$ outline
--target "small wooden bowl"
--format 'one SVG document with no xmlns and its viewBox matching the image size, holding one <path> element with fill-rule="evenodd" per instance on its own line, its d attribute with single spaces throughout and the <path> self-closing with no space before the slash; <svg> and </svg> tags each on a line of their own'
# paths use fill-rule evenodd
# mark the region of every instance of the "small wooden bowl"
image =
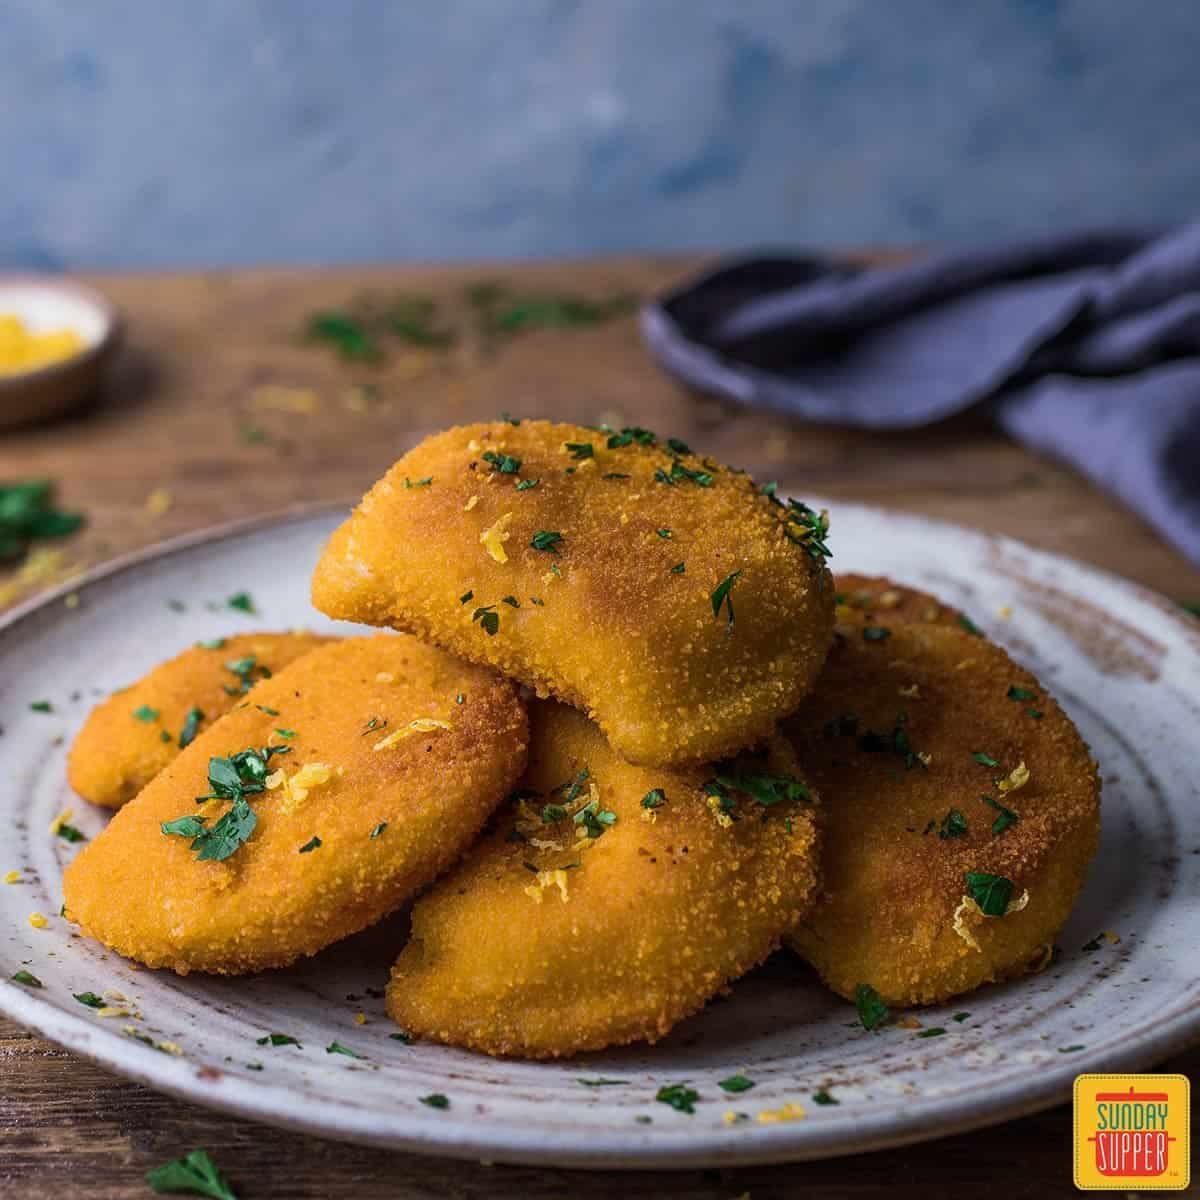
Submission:
<svg viewBox="0 0 1200 1200">
<path fill-rule="evenodd" d="M 0 275 L 0 314 L 17 316 L 35 331 L 70 328 L 77 332 L 84 344 L 78 352 L 65 359 L 15 374 L 0 374 L 0 432 L 63 415 L 80 405 L 96 386 L 104 364 L 120 340 L 121 322 L 119 312 L 105 297 L 84 285 L 50 276 L 27 274 Z"/>
</svg>

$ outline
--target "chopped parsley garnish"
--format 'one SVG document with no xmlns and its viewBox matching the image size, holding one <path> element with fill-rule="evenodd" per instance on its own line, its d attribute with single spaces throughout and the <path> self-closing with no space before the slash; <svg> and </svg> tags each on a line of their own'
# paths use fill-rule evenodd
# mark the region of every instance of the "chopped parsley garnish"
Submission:
<svg viewBox="0 0 1200 1200">
<path fill-rule="evenodd" d="M 473 590 L 469 590 L 459 597 L 459 603 L 464 605 L 470 601 L 474 596 Z"/>
<path fill-rule="evenodd" d="M 922 1030 L 916 1035 L 920 1038 L 931 1038 L 944 1035 L 947 1031 L 942 1027 L 931 1027 Z"/>
<path fill-rule="evenodd" d="M 550 804 L 543 806 L 541 812 L 541 819 L 544 824 L 552 824 L 563 820 L 567 817 L 568 813 L 567 809 L 560 805 Z"/>
<path fill-rule="evenodd" d="M 685 563 L 681 561 L 670 568 L 671 573 L 682 575 L 686 570 Z"/>
<path fill-rule="evenodd" d="M 497 605 L 490 605 L 477 608 L 472 615 L 472 622 L 477 621 L 489 636 L 494 636 L 499 630 L 499 615 L 495 610 Z"/>
<path fill-rule="evenodd" d="M 958 623 L 965 631 L 973 636 L 980 637 L 984 636 L 982 630 L 965 614 L 960 613 L 957 619 Z"/>
<path fill-rule="evenodd" d="M 226 644 L 226 639 L 222 637 L 217 638 L 202 640 L 195 643 L 196 647 L 201 649 L 214 650 L 222 649 Z"/>
<path fill-rule="evenodd" d="M 326 1047 L 326 1054 L 338 1054 L 357 1059 L 365 1057 L 335 1040 Z"/>
<path fill-rule="evenodd" d="M 811 1095 L 814 1103 L 820 1106 L 828 1106 L 837 1105 L 841 1102 L 834 1098 L 827 1089 L 823 1089 Z"/>
<path fill-rule="evenodd" d="M 1036 692 L 1030 689 L 1015 685 L 1011 685 L 1008 689 L 1006 695 L 1011 700 L 1024 702 L 1036 700 L 1037 696 Z"/>
<path fill-rule="evenodd" d="M 663 806 L 666 802 L 666 798 L 664 790 L 660 788 L 654 788 L 646 793 L 639 804 L 643 809 L 654 810 Z"/>
<path fill-rule="evenodd" d="M 890 1014 L 888 1008 L 875 988 L 868 984 L 858 984 L 855 990 L 855 1002 L 860 1022 L 865 1030 L 874 1031 L 887 1023 Z"/>
<path fill-rule="evenodd" d="M 533 535 L 530 544 L 536 550 L 557 554 L 557 546 L 563 539 L 561 532 L 540 530 Z"/>
<path fill-rule="evenodd" d="M 868 642 L 875 642 L 885 640 L 891 636 L 891 630 L 883 626 L 874 626 L 868 625 L 863 627 L 863 639 Z"/>
<path fill-rule="evenodd" d="M 521 466 L 521 459 L 489 450 L 484 452 L 482 456 L 483 460 L 487 462 L 497 471 L 502 474 L 517 474 Z"/>
<path fill-rule="evenodd" d="M 157 1193 L 191 1192 L 214 1200 L 238 1200 L 227 1180 L 205 1149 L 197 1149 L 190 1152 L 184 1157 L 148 1171 L 145 1175 L 146 1183 Z"/>
<path fill-rule="evenodd" d="M 785 505 L 787 510 L 784 520 L 784 534 L 794 543 L 803 547 L 813 562 L 820 563 L 833 556 L 827 542 L 829 530 L 829 518 L 826 512 L 817 512 L 802 502 L 790 498 Z M 781 504 L 773 490 L 769 492 L 763 491 L 777 504 Z"/>
<path fill-rule="evenodd" d="M 657 1092 L 655 1097 L 656 1101 L 663 1103 L 682 1113 L 693 1115 L 695 1111 L 694 1104 L 700 1098 L 698 1093 L 684 1083 L 662 1086 Z"/>
<path fill-rule="evenodd" d="M 196 737 L 200 723 L 204 718 L 204 713 L 198 707 L 192 707 L 186 715 L 178 740 L 178 748 L 185 749 Z"/>
<path fill-rule="evenodd" d="M 594 457 L 594 449 L 592 443 L 588 442 L 580 443 L 576 443 L 566 442 L 564 447 L 570 454 L 573 459 L 578 460 L 590 459 Z"/>
<path fill-rule="evenodd" d="M 381 728 L 387 724 L 387 719 L 371 716 L 365 724 L 359 736 L 364 736 L 376 730 Z"/>
<path fill-rule="evenodd" d="M 714 617 L 719 617 L 723 606 L 727 609 L 727 634 L 731 633 L 735 617 L 731 593 L 735 584 L 742 573 L 740 569 L 728 575 L 714 590 L 710 596 L 710 600 Z"/>
<path fill-rule="evenodd" d="M 793 777 L 746 770 L 740 770 L 730 774 L 722 774 L 702 785 L 707 794 L 722 796 L 729 790 L 740 792 L 748 796 L 764 808 L 783 802 L 811 801 L 811 793 L 807 786 Z"/>
<path fill-rule="evenodd" d="M 516 485 L 515 490 L 519 492 L 527 490 L 537 486 L 540 482 L 539 478 L 519 480 Z"/>
<path fill-rule="evenodd" d="M 396 1040 L 405 1045 L 412 1045 L 412 1036 L 403 1031 L 389 1033 L 389 1040 Z"/>
<path fill-rule="evenodd" d="M 280 715 L 280 711 L 271 707 L 259 704 L 255 704 L 254 707 L 259 711 L 265 715 L 276 716 Z"/>
<path fill-rule="evenodd" d="M 94 1009 L 98 1009 L 106 1007 L 106 1002 L 102 997 L 91 991 L 84 991 L 84 992 L 72 995 L 78 1002 L 86 1006 Z"/>
<path fill-rule="evenodd" d="M 669 449 L 675 453 L 686 456 L 690 456 L 694 453 L 687 444 L 677 438 L 671 437 L 667 437 L 666 442 Z"/>
<path fill-rule="evenodd" d="M 314 835 L 311 839 L 299 848 L 298 853 L 302 854 L 311 852 L 316 849 L 321 847 L 322 842 L 319 836 Z"/>
<path fill-rule="evenodd" d="M 951 808 L 941 821 L 938 827 L 938 837 L 943 840 L 947 840 L 964 836 L 968 833 L 968 823 L 963 813 L 955 808 Z"/>
<path fill-rule="evenodd" d="M 288 1046 L 294 1046 L 301 1047 L 301 1043 L 295 1038 L 290 1035 L 277 1033 L 271 1033 L 255 1040 L 257 1045 L 269 1045 L 273 1047 Z"/>
<path fill-rule="evenodd" d="M 433 1093 L 419 1098 L 420 1102 L 432 1108 L 443 1110 L 450 1108 L 450 1101 L 446 1095 L 439 1093 Z"/>
<path fill-rule="evenodd" d="M 239 686 L 236 690 L 226 685 L 225 690 L 230 694 L 243 694 L 249 691 L 257 681 L 255 677 L 263 679 L 270 678 L 271 672 L 266 666 L 258 663 L 255 655 L 249 655 L 238 659 L 228 660 L 223 664 L 225 668 L 237 677 L 239 681 Z"/>
<path fill-rule="evenodd" d="M 159 730 L 159 740 L 164 743 L 169 743 L 174 740 L 171 734 L 165 729 Z"/>
<path fill-rule="evenodd" d="M 600 837 L 606 830 L 617 822 L 617 815 L 609 810 L 600 810 L 598 800 L 592 800 L 573 816 L 574 823 L 582 825 L 588 839 L 594 839 Z"/>
<path fill-rule="evenodd" d="M 388 827 L 388 822 L 384 821 L 377 824 L 371 831 L 369 835 L 369 839 L 376 839 L 384 833 Z"/>
<path fill-rule="evenodd" d="M 631 478 L 629 474 L 614 472 L 604 473 L 601 478 L 605 480 L 623 480 Z"/>
<path fill-rule="evenodd" d="M 565 803 L 570 804 L 582 793 L 584 785 L 590 777 L 590 770 L 585 766 L 571 779 L 555 788 L 554 792 L 562 792 Z"/>
<path fill-rule="evenodd" d="M 952 1018 L 956 1023 L 961 1023 L 969 1019 L 971 1013 L 964 1011 L 954 1013 Z"/>
<path fill-rule="evenodd" d="M 994 836 L 999 836 L 1019 820 L 1019 814 L 1008 808 L 989 796 L 984 795 L 980 797 L 983 802 L 996 810 L 998 814 L 991 826 L 991 831 Z"/>
<path fill-rule="evenodd" d="M 160 714 L 158 710 L 144 704 L 133 711 L 132 716 L 139 721 L 147 723 L 152 723 L 158 720 Z"/>
<path fill-rule="evenodd" d="M 205 831 L 206 818 L 199 816 L 190 815 L 161 823 L 160 828 L 163 834 L 181 836 L 191 838 L 199 838 Z"/>
<path fill-rule="evenodd" d="M 656 530 L 657 536 L 662 539 L 667 540 L 671 539 L 673 537 L 673 533 L 671 529 L 663 527 Z"/>
<path fill-rule="evenodd" d="M 412 482 L 408 477 L 405 477 L 404 486 L 408 490 L 430 486 L 433 480 L 431 476 L 427 476 Z"/>
<path fill-rule="evenodd" d="M 593 1079 L 578 1077 L 576 1081 L 580 1084 L 587 1087 L 597 1087 L 623 1085 L 628 1081 L 620 1079 L 613 1079 L 601 1077 Z"/>
<path fill-rule="evenodd" d="M 964 875 L 968 895 L 974 900 L 984 915 L 996 917 L 1005 915 L 1012 897 L 1014 886 L 1012 881 L 1002 876 L 986 873 L 968 872 Z"/>
<path fill-rule="evenodd" d="M 247 592 L 242 591 L 234 594 L 228 597 L 226 602 L 228 607 L 249 614 L 257 614 L 257 610 L 251 595 Z"/>
<path fill-rule="evenodd" d="M 23 984 L 27 986 L 40 989 L 44 987 L 43 983 L 35 976 L 28 971 L 23 969 L 19 969 L 10 977 L 14 981 Z"/>
<path fill-rule="evenodd" d="M 704 488 L 710 487 L 715 479 L 709 472 L 687 468 L 677 459 L 672 462 L 669 474 L 660 468 L 655 470 L 654 481 L 673 486 L 681 480 L 688 480 Z"/>
<path fill-rule="evenodd" d="M 81 515 L 57 510 L 53 505 L 54 483 L 45 479 L 35 479 L 0 486 L 0 561 L 5 562 L 20 560 L 34 540 L 59 538 L 74 532 L 85 523 Z"/>
<path fill-rule="evenodd" d="M 520 602 L 515 596 L 509 595 L 504 597 L 503 597 L 501 602 L 506 604 L 514 608 L 520 608 Z"/>
<path fill-rule="evenodd" d="M 79 829 L 65 822 L 60 822 L 57 827 L 56 832 L 58 836 L 69 843 L 77 843 L 86 839 L 86 835 L 82 833 Z"/>
<path fill-rule="evenodd" d="M 288 729 L 277 727 L 274 731 L 277 736 L 289 740 L 293 740 L 297 735 L 295 730 Z"/>
<path fill-rule="evenodd" d="M 40 713 L 50 713 L 54 710 L 51 702 L 46 700 L 31 702 L 29 706 L 32 711 Z"/>
<path fill-rule="evenodd" d="M 377 361 L 382 355 L 373 335 L 360 320 L 344 312 L 333 310 L 313 313 L 307 325 L 306 335 L 309 340 L 325 342 L 332 346 L 340 357 L 347 360 Z"/>
<path fill-rule="evenodd" d="M 986 767 L 994 768 L 998 768 L 1000 765 L 998 761 L 987 753 L 980 751 L 973 751 L 970 756 L 978 763 Z"/>
<path fill-rule="evenodd" d="M 655 434 L 650 431 L 637 427 L 628 427 L 622 429 L 619 433 L 611 435 L 607 441 L 607 446 L 610 450 L 627 446 L 635 442 L 640 445 L 654 445 L 657 439 Z"/>
<path fill-rule="evenodd" d="M 1035 720 L 1041 720 L 1043 717 L 1043 712 L 1034 708 L 1030 707 L 1024 710 L 1025 715 Z"/>
<path fill-rule="evenodd" d="M 1059 1048 L 1058 1053 L 1072 1053 L 1085 1050 L 1086 1046 L 1082 1044 L 1075 1044 Z"/>
<path fill-rule="evenodd" d="M 754 1082 L 741 1074 L 736 1074 L 719 1081 L 718 1086 L 727 1093 L 736 1094 L 747 1091 L 756 1086 Z"/>
</svg>

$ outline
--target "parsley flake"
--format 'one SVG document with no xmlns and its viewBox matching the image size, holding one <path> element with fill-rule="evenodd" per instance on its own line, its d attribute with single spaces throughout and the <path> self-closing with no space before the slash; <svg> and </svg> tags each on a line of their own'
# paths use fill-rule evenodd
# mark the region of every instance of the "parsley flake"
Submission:
<svg viewBox="0 0 1200 1200">
<path fill-rule="evenodd" d="M 44 987 L 43 983 L 35 976 L 25 969 L 20 969 L 11 976 L 12 981 L 23 984 L 27 986 L 40 989 Z"/>
<path fill-rule="evenodd" d="M 357 1059 L 365 1057 L 335 1040 L 328 1045 L 325 1049 L 327 1054 L 338 1054 Z"/>
<path fill-rule="evenodd" d="M 159 710 L 153 708 L 147 705 L 143 704 L 133 711 L 132 716 L 139 721 L 146 723 L 152 723 L 158 720 L 160 714 Z"/>
<path fill-rule="evenodd" d="M 590 459 L 594 457 L 594 449 L 592 443 L 588 442 L 580 443 L 574 443 L 568 442 L 564 444 L 564 449 L 568 451 L 573 459 L 578 460 Z"/>
<path fill-rule="evenodd" d="M 85 835 L 79 829 L 65 822 L 60 822 L 57 827 L 56 832 L 58 836 L 68 843 L 74 844 L 87 839 Z"/>
<path fill-rule="evenodd" d="M 1019 701 L 1033 701 L 1038 697 L 1035 691 L 1016 685 L 1011 685 L 1008 689 L 1006 695 L 1010 700 Z"/>
<path fill-rule="evenodd" d="M 494 636 L 499 630 L 499 615 L 495 610 L 497 605 L 490 605 L 477 608 L 472 615 L 472 622 L 478 621 L 482 628 L 490 636 Z"/>
<path fill-rule="evenodd" d="M 891 630 L 883 626 L 872 626 L 868 625 L 863 627 L 863 640 L 869 642 L 876 642 L 885 640 L 891 636 Z"/>
<path fill-rule="evenodd" d="M 714 617 L 719 617 L 723 605 L 727 612 L 727 622 L 726 631 L 728 636 L 732 631 L 735 617 L 731 592 L 742 572 L 740 568 L 726 577 L 714 590 L 710 596 L 710 600 Z"/>
<path fill-rule="evenodd" d="M 820 1106 L 829 1106 L 841 1104 L 835 1097 L 833 1097 L 828 1090 L 823 1089 L 811 1095 L 814 1103 Z"/>
<path fill-rule="evenodd" d="M 541 483 L 539 478 L 519 480 L 516 485 L 515 490 L 519 492 L 531 489 Z"/>
<path fill-rule="evenodd" d="M 754 1082 L 742 1074 L 736 1074 L 719 1081 L 718 1086 L 724 1091 L 731 1094 L 738 1094 L 749 1090 L 756 1086 Z"/>
<path fill-rule="evenodd" d="M 198 707 L 192 707 L 186 715 L 178 740 L 178 749 L 184 749 L 194 740 L 198 732 L 200 723 L 204 718 L 204 713 Z"/>
<path fill-rule="evenodd" d="M 369 839 L 376 839 L 384 833 L 388 827 L 388 822 L 382 821 L 375 826 L 371 831 L 369 835 Z"/>
<path fill-rule="evenodd" d="M 680 575 L 684 574 L 686 570 L 685 563 L 681 561 L 670 568 L 671 573 Z"/>
<path fill-rule="evenodd" d="M 992 824 L 991 829 L 993 836 L 999 836 L 1019 820 L 1019 814 L 1008 808 L 989 796 L 984 795 L 980 797 L 983 802 L 996 810 L 998 814 Z"/>
<path fill-rule="evenodd" d="M 54 710 L 51 702 L 46 700 L 31 702 L 29 706 L 32 711 L 42 713 L 50 713 Z"/>
<path fill-rule="evenodd" d="M 148 1171 L 145 1175 L 146 1183 L 157 1193 L 170 1193 L 187 1191 L 216 1200 L 238 1200 L 227 1180 L 205 1149 L 197 1149 L 190 1152 L 184 1157 Z"/>
<path fill-rule="evenodd" d="M 576 1081 L 580 1084 L 587 1087 L 597 1087 L 623 1085 L 627 1082 L 626 1080 L 601 1077 L 592 1079 L 578 1077 Z"/>
<path fill-rule="evenodd" d="M 682 1083 L 662 1086 L 657 1092 L 655 1097 L 656 1101 L 663 1103 L 682 1113 L 693 1115 L 695 1111 L 694 1105 L 699 1098 L 698 1092 Z"/>
<path fill-rule="evenodd" d="M 961 628 L 973 636 L 980 637 L 984 636 L 982 631 L 966 614 L 960 613 L 958 616 L 957 621 Z"/>
<path fill-rule="evenodd" d="M 921 1030 L 917 1035 L 918 1037 L 924 1039 L 942 1036 L 947 1032 L 943 1027 L 931 1027 Z"/>
<path fill-rule="evenodd" d="M 94 1009 L 98 1009 L 106 1007 L 106 1002 L 102 997 L 91 991 L 85 991 L 72 996 L 81 1004 Z"/>
<path fill-rule="evenodd" d="M 985 916 L 999 917 L 1006 914 L 1015 887 L 1011 880 L 999 875 L 977 872 L 968 872 L 964 875 L 968 895 L 973 899 Z"/>
<path fill-rule="evenodd" d="M 515 596 L 509 595 L 504 597 L 503 597 L 501 602 L 508 605 L 513 608 L 520 608 L 520 602 Z"/>
<path fill-rule="evenodd" d="M 875 988 L 868 984 L 859 984 L 855 990 L 855 1002 L 861 1024 L 867 1031 L 873 1031 L 886 1024 L 889 1018 L 889 1009 Z"/>
<path fill-rule="evenodd" d="M 663 806 L 666 802 L 665 791 L 661 788 L 654 788 L 646 793 L 640 802 L 641 808 L 648 810 L 654 810 Z"/>
<path fill-rule="evenodd" d="M 968 833 L 968 823 L 963 813 L 955 808 L 951 808 L 942 819 L 938 827 L 938 837 L 942 840 L 948 840 L 964 836 Z"/>
<path fill-rule="evenodd" d="M 459 597 L 459 603 L 464 605 L 474 598 L 474 591 L 469 590 Z"/>
<path fill-rule="evenodd" d="M 564 540 L 561 532 L 540 530 L 533 535 L 530 543 L 531 547 L 537 550 L 557 554 L 557 545 Z"/>
<path fill-rule="evenodd" d="M 309 841 L 299 848 L 298 853 L 302 854 L 311 852 L 319 847 L 323 844 L 319 836 L 314 835 Z"/>
<path fill-rule="evenodd" d="M 214 650 L 222 649 L 226 644 L 226 639 L 222 637 L 217 638 L 202 640 L 195 643 L 196 647 L 201 649 Z"/>
<path fill-rule="evenodd" d="M 492 466 L 494 470 L 502 474 L 517 474 L 520 469 L 522 460 L 508 455 L 489 450 L 483 453 L 482 458 Z"/>
<path fill-rule="evenodd" d="M 243 591 L 234 594 L 228 597 L 226 603 L 229 608 L 249 614 L 256 615 L 258 611 L 250 594 Z"/>
<path fill-rule="evenodd" d="M 432 1108 L 440 1110 L 447 1110 L 450 1106 L 450 1101 L 446 1095 L 439 1093 L 433 1093 L 419 1098 L 420 1102 Z"/>
<path fill-rule="evenodd" d="M 656 530 L 657 536 L 662 539 L 667 540 L 671 539 L 673 537 L 673 533 L 671 529 L 663 527 Z"/>
<path fill-rule="evenodd" d="M 273 1047 L 290 1046 L 295 1046 L 302 1049 L 301 1043 L 295 1038 L 290 1035 L 277 1033 L 271 1033 L 256 1039 L 256 1044 L 261 1045 L 269 1045 Z"/>
<path fill-rule="evenodd" d="M 1000 765 L 998 761 L 987 753 L 980 751 L 973 751 L 970 756 L 978 763 L 986 767 L 994 768 L 998 768 Z"/>
</svg>

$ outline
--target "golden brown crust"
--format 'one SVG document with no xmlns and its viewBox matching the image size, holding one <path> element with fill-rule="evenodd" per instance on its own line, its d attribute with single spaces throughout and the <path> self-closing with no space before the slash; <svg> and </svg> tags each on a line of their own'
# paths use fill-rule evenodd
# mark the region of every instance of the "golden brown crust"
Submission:
<svg viewBox="0 0 1200 1200">
<path fill-rule="evenodd" d="M 931 594 L 893 581 L 885 577 L 859 575 L 854 573 L 838 573 L 835 578 L 836 619 L 839 624 L 854 622 L 892 626 L 900 624 L 938 624 L 965 628 L 963 615 L 958 609 L 946 604 Z"/>
<path fill-rule="evenodd" d="M 336 642 L 311 653 L 256 687 L 245 703 L 212 725 L 143 790 L 69 866 L 63 879 L 67 913 L 85 932 L 125 956 L 179 971 L 239 973 L 288 964 L 364 927 L 393 910 L 455 860 L 521 774 L 527 746 L 527 719 L 513 684 L 407 637 L 387 634 Z M 226 801 L 194 802 L 209 791 L 209 759 L 271 744 L 290 747 L 290 753 L 270 757 L 269 767 L 288 779 L 248 799 L 258 822 L 248 840 L 225 861 L 199 861 L 187 837 L 165 835 L 161 823 L 197 813 L 213 822 L 231 807 Z M 295 790 L 296 776 L 313 780 L 305 796 Z M 450 726 L 411 725 L 428 719 Z M 299 852 L 316 836 L 320 847 Z"/>
<path fill-rule="evenodd" d="M 1037 680 L 992 643 L 955 628 L 910 623 L 893 627 L 880 640 L 866 640 L 867 626 L 837 640 L 816 690 L 786 725 L 808 777 L 822 793 L 825 825 L 822 899 L 789 940 L 841 995 L 852 997 L 857 984 L 871 984 L 891 1004 L 933 1003 L 1024 969 L 1044 952 L 1071 909 L 1098 841 L 1099 785 L 1096 765 L 1071 722 Z M 986 917 L 963 907 L 967 872 L 997 874 L 1013 882 L 1013 903 L 1028 891 L 1028 905 L 1001 917 Z M 1020 784 L 1022 763 L 1030 776 Z"/>
<path fill-rule="evenodd" d="M 530 764 L 522 785 L 534 794 L 502 811 L 493 832 L 470 851 L 459 868 L 423 896 L 414 907 L 411 939 L 394 966 L 388 993 L 389 1012 L 404 1028 L 421 1036 L 495 1054 L 546 1059 L 638 1040 L 655 1041 L 735 978 L 761 961 L 806 908 L 816 888 L 813 802 L 791 799 L 766 807 L 738 794 L 732 815 L 715 812 L 702 786 L 718 772 L 714 768 L 650 769 L 631 766 L 616 755 L 595 725 L 573 709 L 538 701 L 532 706 Z M 769 757 L 740 760 L 762 770 L 794 775 L 795 761 L 783 739 L 774 739 Z M 585 827 L 570 811 L 592 802 L 605 832 L 576 846 Z M 665 797 L 659 807 L 647 811 L 641 800 L 657 787 Z M 546 804 L 558 804 L 568 815 L 542 820 Z"/>
<path fill-rule="evenodd" d="M 608 435 L 585 427 L 534 421 L 472 425 L 430 437 L 395 465 L 333 536 L 313 576 L 313 599 L 319 609 L 337 617 L 407 630 L 589 712 L 626 759 L 648 765 L 708 761 L 764 739 L 807 691 L 827 651 L 833 623 L 833 589 L 827 570 L 793 537 L 805 531 L 744 474 L 636 441 L 609 450 Z M 736 571 L 731 597 L 737 619 L 728 631 L 726 609 L 714 617 L 711 596 Z M 679 474 L 673 484 L 661 481 L 674 469 L 704 474 L 708 487 Z M 517 459 L 520 471 L 502 470 L 486 454 Z M 538 532 L 562 535 L 543 550 L 530 545 Z M 565 444 L 591 445 L 592 457 L 575 458 Z"/>
<path fill-rule="evenodd" d="M 214 640 L 220 644 L 194 646 L 158 666 L 135 683 L 95 705 L 71 747 L 68 758 L 68 775 L 71 786 L 82 798 L 103 807 L 118 808 L 130 800 L 179 754 L 179 738 L 190 710 L 197 707 L 204 715 L 197 728 L 205 729 L 243 699 L 243 682 L 253 685 L 330 640 L 307 632 L 242 634 Z M 229 669 L 227 663 L 244 665 L 249 658 L 255 661 L 239 675 Z M 133 715 L 140 710 L 147 714 L 145 721 Z"/>
</svg>

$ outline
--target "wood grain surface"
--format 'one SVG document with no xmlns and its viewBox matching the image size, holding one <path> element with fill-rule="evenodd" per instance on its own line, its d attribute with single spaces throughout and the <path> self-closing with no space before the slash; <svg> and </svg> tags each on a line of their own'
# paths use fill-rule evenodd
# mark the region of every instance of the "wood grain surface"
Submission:
<svg viewBox="0 0 1200 1200">
<path fill-rule="evenodd" d="M 470 335 L 445 352 L 395 346 L 379 365 L 349 363 L 299 335 L 312 311 L 340 308 L 364 295 L 411 293 L 437 297 L 448 312 L 462 314 L 465 286 L 494 279 L 525 290 L 646 296 L 680 277 L 694 262 L 643 258 L 579 263 L 313 271 L 270 270 L 92 279 L 126 313 L 127 340 L 94 404 L 76 417 L 0 437 L 0 480 L 43 475 L 58 480 L 62 505 L 86 512 L 89 524 L 31 577 L 0 572 L 0 603 L 14 601 L 81 568 L 183 532 L 312 500 L 352 503 L 403 450 L 430 429 L 500 414 L 647 426 L 796 491 L 832 500 L 845 499 L 891 506 L 1008 534 L 1125 575 L 1177 599 L 1200 600 L 1200 574 L 1133 515 L 1069 470 L 1010 443 L 977 414 L 898 436 L 814 427 L 694 395 L 670 382 L 644 356 L 632 316 L 588 327 L 538 330 L 490 347 Z M 338 1145 L 205 1111 L 118 1079 L 0 1019 L 0 1197 L 146 1197 L 145 1170 L 200 1145 L 211 1150 L 244 1200 L 272 1197 L 369 1200 L 417 1197 L 659 1197 L 709 1198 L 1002 1196 L 1070 1195 L 1070 1111 L 1064 1107 L 986 1131 L 852 1159 L 729 1171 L 620 1174 L 462 1164 Z M 1200 1050 L 1165 1063 L 1168 1070 L 1200 1074 Z"/>
</svg>

